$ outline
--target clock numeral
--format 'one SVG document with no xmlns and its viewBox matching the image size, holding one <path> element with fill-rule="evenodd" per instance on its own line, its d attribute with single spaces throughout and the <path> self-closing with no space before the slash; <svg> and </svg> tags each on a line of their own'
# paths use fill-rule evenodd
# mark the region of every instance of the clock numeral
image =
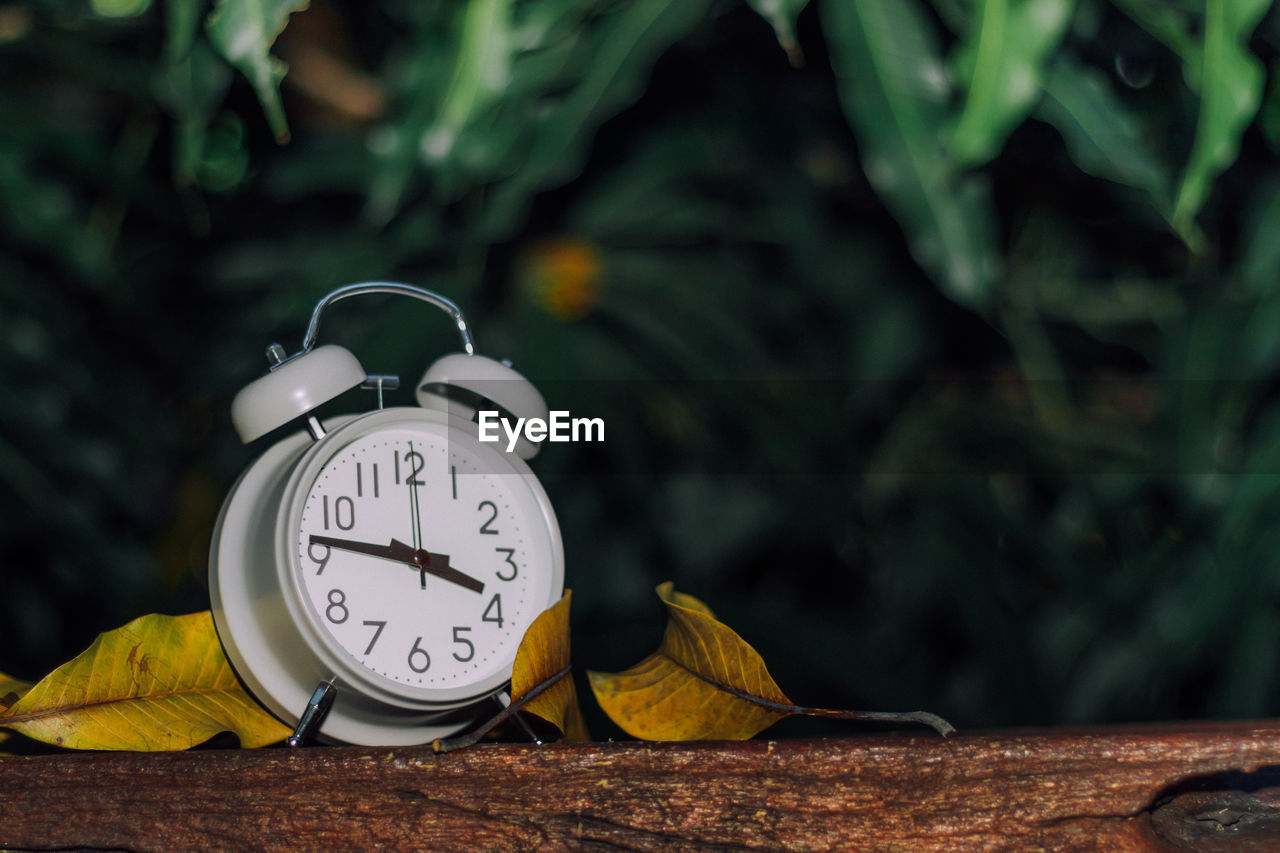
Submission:
<svg viewBox="0 0 1280 853">
<path fill-rule="evenodd" d="M 496 529 L 491 529 L 490 526 L 496 519 L 498 515 L 498 510 L 495 504 L 491 501 L 486 500 L 481 502 L 477 507 L 477 511 L 483 512 L 487 506 L 491 512 L 490 517 L 483 523 L 479 529 L 479 533 L 487 535 L 496 535 L 500 532 Z"/>
<path fill-rule="evenodd" d="M 333 501 L 332 518 L 334 523 L 340 530 L 351 530 L 354 526 L 354 500 L 347 496 L 339 496 Z M 330 521 L 331 517 L 329 495 L 324 495 L 323 500 L 323 526 L 326 530 L 330 529 Z"/>
<path fill-rule="evenodd" d="M 369 627 L 374 627 L 375 629 L 373 636 L 363 654 L 367 655 L 371 653 L 387 623 L 386 621 L 377 621 L 365 620 L 362 625 Z"/>
<path fill-rule="evenodd" d="M 424 485 L 418 478 L 425 465 L 425 460 L 422 454 L 411 449 L 403 454 L 405 468 L 407 472 L 407 476 L 402 482 L 401 455 L 398 450 L 394 455 L 394 472 L 396 485 L 402 484 L 412 486 Z"/>
<path fill-rule="evenodd" d="M 316 575 L 318 576 L 322 574 L 331 556 L 331 550 L 330 546 L 311 542 L 307 549 L 307 554 L 310 559 L 317 564 L 317 568 Z M 317 547 L 323 548 L 323 557 L 317 557 L 314 552 Z"/>
<path fill-rule="evenodd" d="M 496 623 L 499 628 L 503 627 L 504 621 L 502 611 L 500 594 L 494 594 L 486 607 L 482 616 L 482 621 L 487 622 Z"/>
<path fill-rule="evenodd" d="M 504 561 L 510 566 L 512 570 L 509 576 L 503 574 L 500 570 L 496 575 L 499 580 L 506 581 L 512 581 L 518 576 L 518 565 L 513 561 L 514 549 L 510 548 L 497 547 L 494 551 L 504 554 Z"/>
<path fill-rule="evenodd" d="M 356 495 L 358 498 L 363 497 L 363 476 L 362 463 L 356 462 Z M 372 471 L 371 484 L 372 490 L 372 497 L 379 498 L 378 467 L 376 463 L 371 465 Z"/>
<path fill-rule="evenodd" d="M 451 473 L 452 497 L 456 501 L 458 497 L 457 486 L 457 470 L 456 466 L 451 466 L 450 469 Z"/>
<path fill-rule="evenodd" d="M 411 670 L 419 674 L 424 673 L 430 668 L 431 661 L 428 652 L 419 645 L 424 637 L 418 636 L 407 656 L 407 662 Z"/>
<path fill-rule="evenodd" d="M 346 622 L 350 615 L 349 610 L 346 605 L 346 595 L 342 589 L 336 588 L 329 591 L 327 595 L 328 605 L 325 610 L 325 617 L 334 624 L 341 624 Z"/>
<path fill-rule="evenodd" d="M 461 655 L 455 651 L 452 656 L 459 662 L 467 662 L 473 659 L 475 655 L 475 647 L 473 643 L 465 637 L 461 636 L 461 632 L 468 632 L 472 630 L 472 627 L 455 626 L 453 629 L 453 641 L 455 645 L 461 645 L 466 647 L 466 655 Z"/>
</svg>

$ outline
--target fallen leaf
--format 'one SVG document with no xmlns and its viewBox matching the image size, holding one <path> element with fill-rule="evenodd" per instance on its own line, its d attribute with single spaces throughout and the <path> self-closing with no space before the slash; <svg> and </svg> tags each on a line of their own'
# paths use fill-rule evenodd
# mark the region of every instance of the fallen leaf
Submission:
<svg viewBox="0 0 1280 853">
<path fill-rule="evenodd" d="M 18 679 L 0 672 L 0 712 L 5 711 L 17 701 L 33 687 L 33 683 Z"/>
<path fill-rule="evenodd" d="M 522 711 L 528 711 L 556 726 L 567 740 L 583 742 L 590 740 L 578 703 L 571 675 L 568 619 L 571 591 L 566 590 L 560 601 L 540 614 L 526 631 L 519 647 L 513 669 L 510 703 L 498 713 L 477 727 L 460 735 L 431 742 L 433 751 L 443 753 L 473 746 L 498 726 L 514 718 Z"/>
<path fill-rule="evenodd" d="M 793 705 L 771 678 L 760 655 L 727 626 L 715 619 L 710 609 L 695 597 L 677 592 L 669 581 L 657 587 L 657 593 L 667 607 L 669 618 L 660 649 L 633 667 L 620 673 L 589 672 L 592 689 L 603 710 L 630 735 L 648 740 L 748 739 L 789 714 Z M 784 707 L 776 708 L 732 694 L 732 689 Z"/>
<path fill-rule="evenodd" d="M 263 710 L 239 684 L 220 646 L 209 611 L 181 616 L 148 615 L 98 636 L 86 651 L 46 676 L 0 713 L 0 725 L 40 741 L 70 748 L 150 751 L 187 749 L 227 730 L 236 734 L 243 746 L 258 747 L 284 739 L 290 730 Z"/>
<path fill-rule="evenodd" d="M 18 701 L 34 684 L 0 673 L 0 713 Z M 10 738 L 11 733 L 6 731 L 0 731 L 0 744 Z"/>
<path fill-rule="evenodd" d="M 677 592 L 669 581 L 658 586 L 656 592 L 667 607 L 669 618 L 660 649 L 633 667 L 621 673 L 588 672 L 594 693 L 603 710 L 630 735 L 645 740 L 746 740 L 784 717 L 795 714 L 859 721 L 920 724 L 930 726 L 944 736 L 954 732 L 953 726 L 930 712 L 874 712 L 833 710 L 795 706 L 772 679 L 760 655 L 731 629 L 717 620 L 709 607 L 695 597 Z"/>
<path fill-rule="evenodd" d="M 553 725 L 562 733 L 565 741 L 586 743 L 590 738 L 579 705 L 572 675 L 564 674 L 571 664 L 570 651 L 569 618 L 571 591 L 567 590 L 559 602 L 539 615 L 527 630 L 517 651 L 511 685 L 512 702 L 520 701 L 545 682 L 555 677 L 556 682 L 527 700 L 521 709 L 535 715 Z"/>
</svg>

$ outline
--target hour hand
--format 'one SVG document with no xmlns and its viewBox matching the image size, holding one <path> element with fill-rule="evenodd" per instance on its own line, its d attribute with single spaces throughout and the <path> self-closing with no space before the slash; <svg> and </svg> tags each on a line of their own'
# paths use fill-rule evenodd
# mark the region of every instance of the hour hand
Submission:
<svg viewBox="0 0 1280 853">
<path fill-rule="evenodd" d="M 477 593 L 483 593 L 484 584 L 480 581 L 449 565 L 449 555 L 431 553 L 421 550 L 414 553 L 412 560 L 420 569 L 423 574 L 422 581 L 425 589 L 425 575 L 430 574 L 438 578 L 458 585 Z"/>
</svg>

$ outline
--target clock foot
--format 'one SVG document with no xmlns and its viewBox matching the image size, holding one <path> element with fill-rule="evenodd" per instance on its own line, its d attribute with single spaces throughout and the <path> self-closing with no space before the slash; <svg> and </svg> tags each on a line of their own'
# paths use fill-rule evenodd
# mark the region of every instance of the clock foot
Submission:
<svg viewBox="0 0 1280 853">
<path fill-rule="evenodd" d="M 336 690 L 332 682 L 325 681 L 319 684 L 313 693 L 293 733 L 287 740 L 289 747 L 298 747 L 315 734 L 331 707 L 336 694 Z"/>
<path fill-rule="evenodd" d="M 534 744 L 542 745 L 543 741 L 523 717 L 518 712 L 513 716 L 519 726 Z M 511 698 L 508 692 L 504 691 L 493 695 L 493 699 L 501 708 L 505 709 L 511 702 Z"/>
</svg>

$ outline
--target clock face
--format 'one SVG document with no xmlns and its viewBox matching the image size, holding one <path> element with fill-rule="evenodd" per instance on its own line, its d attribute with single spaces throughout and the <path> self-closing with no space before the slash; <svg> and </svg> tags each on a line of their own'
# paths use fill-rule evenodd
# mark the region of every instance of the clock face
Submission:
<svg viewBox="0 0 1280 853">
<path fill-rule="evenodd" d="M 560 594 L 561 576 L 558 533 L 546 499 L 532 475 L 519 472 L 501 453 L 443 422 L 407 420 L 358 431 L 303 481 L 306 489 L 292 527 L 295 585 L 329 646 L 362 674 L 380 677 L 392 691 L 412 696 L 438 695 L 447 700 L 490 691 L 508 679 L 515 652 L 529 623 Z"/>
</svg>

